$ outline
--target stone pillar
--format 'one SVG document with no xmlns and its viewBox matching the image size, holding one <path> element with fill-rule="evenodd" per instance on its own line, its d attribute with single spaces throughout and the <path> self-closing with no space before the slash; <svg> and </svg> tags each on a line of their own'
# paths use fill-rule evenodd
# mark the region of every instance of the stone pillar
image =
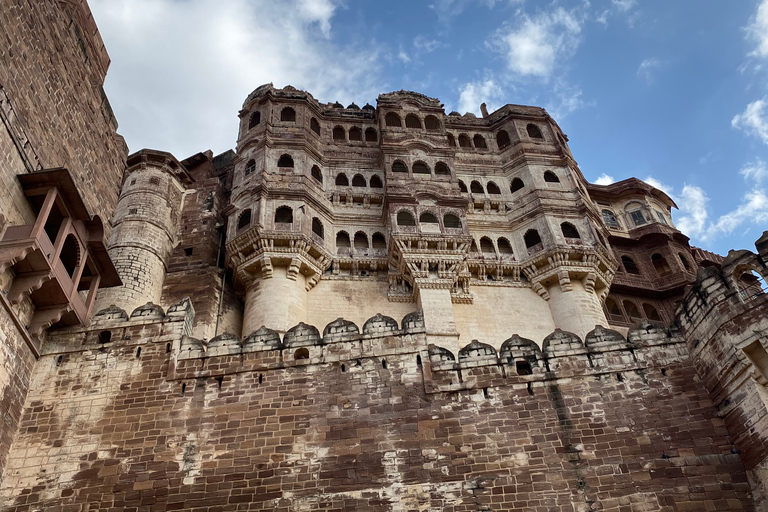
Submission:
<svg viewBox="0 0 768 512">
<path fill-rule="evenodd" d="M 300 272 L 289 274 L 289 267 L 273 267 L 271 271 L 271 277 L 265 278 L 261 276 L 255 278 L 248 284 L 246 289 L 242 336 L 246 336 L 257 330 L 263 325 L 282 334 L 302 321 L 306 321 L 308 304 L 307 280 L 304 274 Z"/>
<path fill-rule="evenodd" d="M 548 288 L 549 298 L 548 302 L 556 328 L 574 333 L 584 340 L 587 333 L 593 330 L 596 325 L 608 325 L 600 300 L 596 293 L 588 291 L 581 280 L 571 280 L 570 285 L 570 290 L 564 291 L 563 287 L 558 283 Z"/>
<path fill-rule="evenodd" d="M 424 320 L 428 342 L 450 350 L 456 354 L 460 351 L 459 334 L 456 329 L 451 294 L 451 290 L 448 286 L 444 287 L 429 286 L 429 279 L 422 283 L 417 278 L 416 283 L 416 289 L 419 305 L 423 313 Z"/>
<path fill-rule="evenodd" d="M 155 164 L 143 162 L 127 170 L 127 175 L 113 219 L 113 229 L 108 246 L 108 251 L 124 286 L 99 290 L 95 307 L 95 312 L 114 304 L 130 313 L 137 307 L 148 302 L 159 304 L 170 254 L 175 245 L 184 187 L 166 168 L 163 163 Z"/>
</svg>

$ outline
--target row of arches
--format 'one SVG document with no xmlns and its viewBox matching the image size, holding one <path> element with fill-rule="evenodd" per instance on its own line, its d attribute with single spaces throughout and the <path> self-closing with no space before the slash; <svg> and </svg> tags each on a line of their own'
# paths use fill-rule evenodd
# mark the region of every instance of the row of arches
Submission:
<svg viewBox="0 0 768 512">
<path fill-rule="evenodd" d="M 480 134 L 476 134 L 471 138 L 466 134 L 463 133 L 458 135 L 458 147 L 465 148 L 488 149 L 488 147 L 485 138 Z M 452 133 L 447 133 L 448 145 L 455 147 L 457 146 L 457 139 Z"/>
<path fill-rule="evenodd" d="M 378 175 L 374 175 L 370 178 L 370 182 L 367 182 L 364 176 L 358 173 L 354 175 L 351 181 L 351 187 L 365 187 L 370 186 L 370 188 L 383 188 L 383 184 L 381 179 Z M 345 187 L 350 186 L 350 181 L 345 173 L 342 172 L 337 175 L 335 179 L 335 185 Z"/>
<path fill-rule="evenodd" d="M 378 136 L 377 132 L 374 128 L 370 127 L 363 132 L 360 127 L 351 127 L 347 133 L 344 127 L 337 125 L 332 129 L 332 137 L 334 141 L 351 141 L 362 142 L 363 140 L 366 142 L 378 142 Z"/>
<path fill-rule="evenodd" d="M 376 232 L 372 234 L 369 241 L 368 234 L 362 231 L 356 232 L 352 238 L 346 230 L 337 231 L 336 238 L 336 248 L 338 254 L 348 253 L 352 247 L 356 250 L 377 249 L 385 250 L 387 247 L 386 237 L 380 232 Z"/>
<path fill-rule="evenodd" d="M 396 219 L 397 225 L 407 227 L 412 226 L 416 226 L 416 221 L 413 213 L 409 210 L 404 209 L 397 212 Z M 450 213 L 443 214 L 443 227 L 453 229 L 458 229 L 462 228 L 462 223 L 460 218 L 456 214 Z M 424 224 L 439 225 L 440 221 L 435 213 L 428 211 L 420 213 L 419 220 L 419 224 Z"/>
<path fill-rule="evenodd" d="M 485 187 L 477 180 L 470 181 L 469 189 L 463 180 L 459 180 L 459 187 L 462 192 L 470 192 L 474 194 L 485 194 L 487 190 L 487 195 L 501 195 L 501 188 L 493 181 L 488 181 Z M 525 187 L 523 180 L 519 178 L 514 178 L 510 184 L 510 193 L 517 192 Z M 558 177 L 553 171 L 545 171 L 543 176 L 546 183 L 561 183 Z"/>
<path fill-rule="evenodd" d="M 412 165 L 411 170 L 412 174 L 424 174 L 428 175 L 432 174 L 432 170 L 428 164 L 422 161 L 417 161 Z M 435 164 L 434 173 L 435 175 L 450 176 L 452 172 L 446 163 L 440 161 Z M 395 160 L 391 167 L 392 173 L 408 173 L 408 168 L 406 164 L 400 160 Z"/>
<path fill-rule="evenodd" d="M 434 115 L 428 115 L 424 117 L 423 124 L 421 118 L 417 115 L 413 113 L 410 113 L 405 116 L 405 128 L 412 129 L 425 129 L 428 131 L 440 131 L 442 126 L 438 118 Z M 385 115 L 385 125 L 389 127 L 403 128 L 403 122 L 401 116 L 395 112 L 390 112 Z"/>
<path fill-rule="evenodd" d="M 499 237 L 495 245 L 491 238 L 485 236 L 480 239 L 479 251 L 475 241 L 473 240 L 470 252 L 489 254 L 513 254 L 513 250 L 509 239 L 503 237 Z M 543 242 L 537 229 L 529 229 L 523 236 L 524 243 L 530 254 L 537 252 L 543 248 Z M 564 221 L 561 225 L 561 230 L 566 240 L 580 240 L 580 234 L 577 228 L 572 224 Z"/>
<path fill-rule="evenodd" d="M 634 301 L 627 299 L 620 301 L 614 299 L 608 296 L 605 303 L 605 308 L 609 319 L 616 322 L 628 322 L 633 323 L 645 319 L 658 322 L 663 321 L 661 316 L 657 309 L 652 305 L 648 303 L 642 303 L 640 309 Z"/>
<path fill-rule="evenodd" d="M 664 256 L 659 253 L 653 253 L 650 260 L 656 272 L 660 277 L 671 273 L 672 269 Z M 640 268 L 634 260 L 630 256 L 624 255 L 621 258 L 622 265 L 626 273 L 636 275 L 642 275 Z M 691 265 L 686 257 L 682 253 L 678 253 L 678 257 L 685 270 L 692 271 Z"/>
<path fill-rule="evenodd" d="M 488 254 L 503 254 L 513 255 L 514 253 L 510 241 L 504 237 L 499 237 L 496 241 L 496 245 L 489 237 L 485 236 L 480 239 L 479 251 L 475 240 L 472 241 L 470 252 Z"/>
</svg>

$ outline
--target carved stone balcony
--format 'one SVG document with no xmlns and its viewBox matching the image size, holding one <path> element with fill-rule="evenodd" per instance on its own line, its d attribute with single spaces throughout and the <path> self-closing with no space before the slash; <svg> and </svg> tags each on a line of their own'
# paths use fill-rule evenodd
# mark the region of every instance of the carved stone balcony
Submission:
<svg viewBox="0 0 768 512">
<path fill-rule="evenodd" d="M 27 329 L 32 336 L 36 336 L 52 325 L 57 324 L 63 326 L 85 324 L 89 319 L 98 288 L 121 285 L 120 280 L 103 244 L 103 226 L 98 216 L 92 219 L 80 197 L 68 171 L 64 169 L 53 169 L 18 176 L 37 218 L 33 224 L 8 227 L 0 243 L 0 272 L 12 271 L 12 280 L 5 294 L 9 303 L 15 305 L 29 298 L 35 308 Z"/>
</svg>

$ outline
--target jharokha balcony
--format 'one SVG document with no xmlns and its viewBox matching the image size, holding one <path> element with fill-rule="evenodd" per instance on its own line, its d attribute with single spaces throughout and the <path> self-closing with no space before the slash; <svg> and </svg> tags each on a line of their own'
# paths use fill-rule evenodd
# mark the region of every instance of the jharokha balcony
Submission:
<svg viewBox="0 0 768 512">
<path fill-rule="evenodd" d="M 31 173 L 18 176 L 31 207 L 37 216 L 33 224 L 11 226 L 7 228 L 0 243 L 0 272 L 11 271 L 10 284 L 4 292 L 4 302 L 10 313 L 16 315 L 9 306 L 19 304 L 29 298 L 34 309 L 25 326 L 30 336 L 37 336 L 51 325 L 64 326 L 84 324 L 89 320 L 98 288 L 121 285 L 120 280 L 103 243 L 103 227 L 98 215 L 92 218 L 79 195 L 68 171 L 60 168 Z"/>
</svg>

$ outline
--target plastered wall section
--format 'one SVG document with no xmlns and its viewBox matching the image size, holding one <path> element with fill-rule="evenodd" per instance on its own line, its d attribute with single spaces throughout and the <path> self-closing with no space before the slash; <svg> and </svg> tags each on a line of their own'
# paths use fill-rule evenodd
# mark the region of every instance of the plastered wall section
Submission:
<svg viewBox="0 0 768 512">
<path fill-rule="evenodd" d="M 79 335 L 68 342 L 78 349 L 45 355 L 35 369 L 33 384 L 0 491 L 0 502 L 7 512 L 38 509 L 97 507 L 109 511 L 146 508 L 189 511 L 290 510 L 450 511 L 500 510 L 533 512 L 602 510 L 607 512 L 642 511 L 646 512 L 755 510 L 743 467 L 705 390 L 698 386 L 684 344 L 652 331 L 633 344 L 634 356 L 620 340 L 615 347 L 592 348 L 592 364 L 581 342 L 567 342 L 548 353 L 549 372 L 539 359 L 531 376 L 516 375 L 514 367 L 476 354 L 451 362 L 432 358 L 421 334 L 375 335 L 322 345 L 310 344 L 308 359 L 292 360 L 292 350 L 280 351 L 266 346 L 249 353 L 221 346 L 217 356 L 182 359 L 175 329 L 168 325 L 126 329 L 110 347 L 100 347 Z"/>
<path fill-rule="evenodd" d="M 419 308 L 414 302 L 390 302 L 387 298 L 388 282 L 383 279 L 365 278 L 340 280 L 334 279 L 322 279 L 307 295 L 307 318 L 306 323 L 317 326 L 322 331 L 323 327 L 340 317 L 357 324 L 361 328 L 368 319 L 379 313 L 383 315 L 399 319 Z"/>
<path fill-rule="evenodd" d="M 583 338 L 597 325 L 606 326 L 607 321 L 598 297 L 595 293 L 586 291 L 581 281 L 574 279 L 570 282 L 572 290 L 568 291 L 562 291 L 561 287 L 557 284 L 548 289 L 550 298 L 548 302 L 555 324 L 558 328 L 574 333 Z"/>
<path fill-rule="evenodd" d="M 499 349 L 504 341 L 514 333 L 539 343 L 556 328 L 547 302 L 529 288 L 521 288 L 482 286 L 474 286 L 470 289 L 474 296 L 473 304 L 454 304 L 453 308 L 456 327 L 460 336 L 459 344 L 463 346 L 475 339 Z"/>
</svg>

